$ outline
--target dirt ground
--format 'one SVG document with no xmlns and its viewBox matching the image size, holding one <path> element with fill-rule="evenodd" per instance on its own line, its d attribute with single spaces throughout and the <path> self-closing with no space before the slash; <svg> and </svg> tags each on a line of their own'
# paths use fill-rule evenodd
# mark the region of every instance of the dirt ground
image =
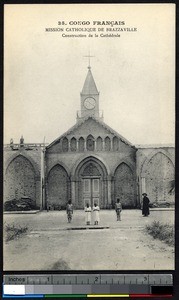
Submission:
<svg viewBox="0 0 179 300">
<path fill-rule="evenodd" d="M 155 210 L 151 212 L 149 217 L 142 217 L 140 210 L 123 210 L 122 215 L 122 221 L 117 222 L 115 212 L 111 210 L 100 210 L 100 223 L 97 227 L 110 227 L 102 229 L 81 229 L 86 228 L 83 211 L 78 210 L 74 212 L 72 224 L 68 224 L 65 211 L 58 211 L 40 212 L 36 214 L 4 214 L 4 222 L 7 224 L 13 224 L 23 226 L 28 226 L 28 232 L 20 237 L 8 242 L 4 242 L 3 252 L 4 262 L 4 270 L 170 270 L 174 269 L 174 248 L 167 245 L 163 242 L 156 240 L 145 232 L 145 226 L 152 223 L 155 220 L 165 223 L 174 224 L 174 211 L 168 210 L 159 211 Z M 87 228 L 96 226 L 92 225 Z"/>
</svg>

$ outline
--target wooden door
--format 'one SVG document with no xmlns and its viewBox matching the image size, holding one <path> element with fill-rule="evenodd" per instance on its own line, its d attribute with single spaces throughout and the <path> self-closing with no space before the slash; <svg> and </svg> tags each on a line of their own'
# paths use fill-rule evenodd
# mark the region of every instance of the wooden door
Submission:
<svg viewBox="0 0 179 300">
<path fill-rule="evenodd" d="M 100 182 L 98 178 L 95 178 L 91 180 L 92 188 L 92 202 L 91 200 L 92 208 L 96 202 L 97 205 L 99 205 L 100 191 L 99 184 Z"/>
<path fill-rule="evenodd" d="M 92 207 L 94 206 L 94 202 L 95 203 L 98 205 L 99 205 L 100 191 L 100 182 L 99 178 L 86 178 L 84 179 L 83 180 L 83 193 L 84 207 L 85 207 L 87 203 Z"/>
<path fill-rule="evenodd" d="M 84 207 L 88 204 L 87 203 L 91 206 L 91 179 L 84 179 L 83 182 L 83 193 Z"/>
</svg>

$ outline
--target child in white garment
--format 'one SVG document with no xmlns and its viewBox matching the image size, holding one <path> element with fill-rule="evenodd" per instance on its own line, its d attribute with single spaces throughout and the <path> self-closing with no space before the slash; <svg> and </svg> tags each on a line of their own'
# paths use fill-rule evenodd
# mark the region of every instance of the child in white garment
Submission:
<svg viewBox="0 0 179 300">
<path fill-rule="evenodd" d="M 94 221 L 94 225 L 98 225 L 99 223 L 99 210 L 100 210 L 98 205 L 95 203 L 93 209 L 93 215 Z"/>
<path fill-rule="evenodd" d="M 85 208 L 85 219 L 86 225 L 90 225 L 91 223 L 91 206 L 90 208 L 89 204 L 88 202 Z"/>
</svg>

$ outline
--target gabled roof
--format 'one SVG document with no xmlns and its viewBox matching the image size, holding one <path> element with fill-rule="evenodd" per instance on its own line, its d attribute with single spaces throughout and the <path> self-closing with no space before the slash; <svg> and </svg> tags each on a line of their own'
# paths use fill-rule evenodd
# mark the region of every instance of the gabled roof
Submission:
<svg viewBox="0 0 179 300">
<path fill-rule="evenodd" d="M 88 71 L 83 87 L 81 94 L 89 95 L 90 94 L 94 95 L 99 94 L 99 93 L 96 86 L 91 70 L 91 69 L 92 68 L 88 67 Z"/>
<path fill-rule="evenodd" d="M 134 148 L 136 147 L 132 144 L 126 139 L 114 130 L 109 126 L 102 121 L 101 120 L 97 120 L 94 116 L 87 116 L 87 117 L 77 123 L 67 131 L 59 137 L 46 147 L 47 149 L 54 145 L 54 144 L 58 143 L 58 142 L 60 139 L 65 137 L 73 131 L 79 127 L 83 124 L 89 119 L 93 119 L 94 121 L 102 126 L 116 136 L 123 142 L 128 145 L 129 145 Z"/>
</svg>

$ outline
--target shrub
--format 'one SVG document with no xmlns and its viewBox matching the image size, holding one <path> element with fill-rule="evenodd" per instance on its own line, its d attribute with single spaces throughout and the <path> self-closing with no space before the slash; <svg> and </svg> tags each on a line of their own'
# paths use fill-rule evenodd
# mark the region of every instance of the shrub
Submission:
<svg viewBox="0 0 179 300">
<path fill-rule="evenodd" d="M 19 237 L 23 234 L 27 232 L 28 228 L 28 227 L 15 226 L 13 223 L 12 225 L 6 224 L 5 227 L 5 238 L 6 242 L 11 241 L 9 240 L 13 240 L 18 237 Z"/>
<path fill-rule="evenodd" d="M 154 239 L 158 239 L 165 242 L 166 243 L 171 246 L 175 245 L 174 244 L 174 227 L 171 225 L 167 224 L 163 224 L 158 221 L 154 221 L 151 225 L 147 225 L 146 227 L 146 231 L 151 235 L 152 235 Z"/>
<path fill-rule="evenodd" d="M 4 210 L 7 211 L 23 211 L 38 210 L 39 208 L 40 207 L 36 206 L 35 201 L 25 196 L 20 199 L 17 200 L 15 199 L 10 200 L 5 202 L 4 205 Z"/>
</svg>

